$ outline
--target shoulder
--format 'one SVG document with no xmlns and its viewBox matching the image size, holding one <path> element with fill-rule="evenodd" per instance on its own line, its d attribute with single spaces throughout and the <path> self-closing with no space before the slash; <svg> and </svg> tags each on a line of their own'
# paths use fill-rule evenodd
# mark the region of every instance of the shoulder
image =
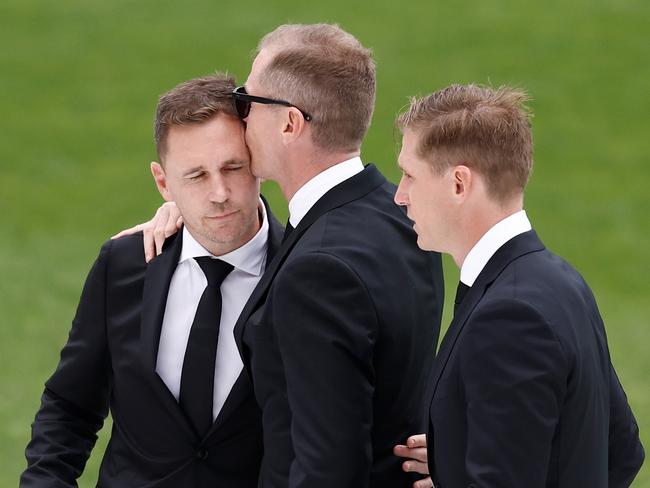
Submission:
<svg viewBox="0 0 650 488">
<path fill-rule="evenodd" d="M 143 236 L 141 231 L 137 233 L 115 239 L 108 239 L 102 246 L 99 253 L 98 263 L 103 264 L 110 273 L 122 273 L 127 271 L 144 270 L 146 266 L 143 243 Z"/>
<path fill-rule="evenodd" d="M 345 257 L 338 254 L 333 250 L 321 249 L 297 253 L 291 256 L 279 271 L 275 280 L 279 285 L 289 281 L 295 284 L 297 279 L 301 285 L 310 286 L 322 286 L 332 279 L 340 279 L 345 278 L 353 280 L 360 280 L 352 264 L 347 261 Z"/>
<path fill-rule="evenodd" d="M 480 301 L 472 313 L 465 328 L 467 340 L 471 343 L 476 340 L 484 345 L 489 344 L 497 347 L 501 344 L 514 343 L 522 346 L 528 341 L 544 340 L 554 344 L 560 349 L 564 349 L 561 339 L 556 333 L 555 328 L 545 311 L 536 304 L 519 297 L 489 297 Z"/>
<path fill-rule="evenodd" d="M 275 277 L 273 286 L 275 296 L 282 300 L 288 297 L 311 295 L 317 299 L 328 297 L 333 301 L 340 303 L 347 303 L 351 300 L 355 300 L 360 304 L 366 300 L 370 301 L 370 293 L 363 277 L 355 266 L 343 257 L 326 250 L 318 250 L 301 253 L 293 257 L 287 261 Z"/>
<path fill-rule="evenodd" d="M 329 210 L 322 215 L 312 224 L 303 237 L 309 243 L 337 252 L 336 249 L 372 250 L 373 254 L 382 255 L 398 251 L 404 252 L 411 248 L 417 248 L 416 243 L 417 237 L 404 211 L 393 202 L 390 194 L 379 187 L 366 195 Z"/>
<path fill-rule="evenodd" d="M 571 361 L 566 345 L 543 311 L 533 304 L 519 298 L 482 299 L 471 314 L 464 328 L 461 344 L 461 362 L 465 370 L 475 372 L 480 375 L 491 368 L 501 371 L 515 365 L 533 365 L 541 371 L 568 372 Z"/>
<path fill-rule="evenodd" d="M 596 303 L 592 291 L 579 272 L 560 256 L 545 249 L 538 252 L 529 253 L 515 260 L 505 268 L 485 294 L 484 301 L 518 300 L 533 309 L 561 336 L 566 335 L 568 328 L 578 326 L 578 322 L 584 322 L 599 316 Z"/>
<path fill-rule="evenodd" d="M 110 248 L 111 252 L 121 254 L 135 254 L 139 253 L 144 257 L 143 238 L 143 234 L 141 231 L 115 239 L 111 239 L 105 242 L 102 247 Z"/>
</svg>

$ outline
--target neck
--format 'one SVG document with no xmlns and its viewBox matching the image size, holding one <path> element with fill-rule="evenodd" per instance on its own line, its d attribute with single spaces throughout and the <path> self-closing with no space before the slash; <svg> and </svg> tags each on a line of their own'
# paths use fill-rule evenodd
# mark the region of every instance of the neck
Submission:
<svg viewBox="0 0 650 488">
<path fill-rule="evenodd" d="M 461 218 L 462 223 L 459 227 L 458 239 L 458 243 L 450 253 L 459 269 L 461 268 L 467 256 L 472 249 L 487 232 L 499 222 L 523 209 L 523 200 L 519 200 L 501 205 L 485 204 L 467 213 L 465 217 Z"/>
<path fill-rule="evenodd" d="M 316 176 L 331 167 L 337 164 L 360 155 L 360 151 L 329 153 L 315 153 L 308 155 L 298 155 L 294 158 L 289 158 L 285 167 L 284 175 L 277 182 L 287 201 L 291 200 L 297 191 L 309 181 Z"/>
</svg>

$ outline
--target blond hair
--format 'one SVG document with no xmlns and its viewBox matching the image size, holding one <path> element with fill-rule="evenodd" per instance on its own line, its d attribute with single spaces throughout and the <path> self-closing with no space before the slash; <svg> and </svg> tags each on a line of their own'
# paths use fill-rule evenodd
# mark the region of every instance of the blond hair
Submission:
<svg viewBox="0 0 650 488">
<path fill-rule="evenodd" d="M 464 164 L 480 173 L 485 180 L 489 194 L 497 200 L 503 202 L 516 195 L 523 193 L 533 168 L 533 148 L 530 122 L 531 114 L 526 105 L 530 98 L 524 90 L 505 86 L 494 89 L 484 86 L 471 84 L 467 85 L 452 85 L 425 97 L 412 99 L 409 108 L 398 116 L 397 125 L 401 130 L 413 130 L 419 137 L 417 151 L 418 155 L 431 163 L 434 170 L 439 173 L 456 164 Z"/>
</svg>

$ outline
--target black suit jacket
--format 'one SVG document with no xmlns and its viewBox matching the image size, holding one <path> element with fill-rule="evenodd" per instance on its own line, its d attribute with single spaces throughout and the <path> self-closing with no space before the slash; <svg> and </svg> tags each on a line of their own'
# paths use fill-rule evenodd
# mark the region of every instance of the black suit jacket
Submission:
<svg viewBox="0 0 650 488">
<path fill-rule="evenodd" d="M 32 428 L 32 438 L 26 450 L 28 467 L 21 477 L 21 487 L 72 487 L 83 470 L 109 407 L 113 418 L 113 431 L 100 469 L 98 486 L 114 488 L 256 487 L 262 454 L 261 420 L 246 371 L 242 371 L 209 433 L 203 439 L 197 435 L 175 399 L 155 371 L 160 334 L 170 280 L 177 265 L 183 237 L 180 232 L 167 241 L 162 254 L 146 265 L 143 254 L 142 235 L 138 234 L 105 243 L 87 279 L 68 341 L 62 352 L 57 370 L 47 382 L 41 405 Z M 279 245 L 283 230 L 267 209 L 270 224 L 268 250 L 269 260 Z"/>
<path fill-rule="evenodd" d="M 611 364 L 604 327 L 591 291 L 580 275 L 566 262 L 546 249 L 533 230 L 511 239 L 493 255 L 464 298 L 441 345 L 432 374 L 428 439 L 430 472 L 438 487 L 528 487 L 597 488 L 628 486 L 640 468 L 644 455 L 639 439 L 637 425 Z"/>
<path fill-rule="evenodd" d="M 411 222 L 393 202 L 395 188 L 372 165 L 329 191 L 314 205 L 284 243 L 242 313 L 234 332 L 244 361 L 252 376 L 255 394 L 263 414 L 264 456 L 260 486 L 267 487 L 409 487 L 416 477 L 402 472 L 400 460 L 391 453 L 394 445 L 425 428 L 418 416 L 424 413 L 423 393 L 439 332 L 443 293 L 440 255 L 419 251 Z"/>
</svg>

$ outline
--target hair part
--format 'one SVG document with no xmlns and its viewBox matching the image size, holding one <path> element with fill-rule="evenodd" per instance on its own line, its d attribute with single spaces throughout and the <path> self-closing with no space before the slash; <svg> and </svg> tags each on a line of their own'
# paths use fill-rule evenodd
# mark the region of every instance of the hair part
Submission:
<svg viewBox="0 0 650 488">
<path fill-rule="evenodd" d="M 359 150 L 364 137 L 370 125 L 374 109 L 376 83 L 375 66 L 371 50 L 366 48 L 353 36 L 334 24 L 292 24 L 280 26 L 262 38 L 258 46 L 257 54 L 266 48 L 273 56 L 261 75 L 261 84 L 272 92 L 272 96 L 284 99 L 311 115 L 312 138 L 315 145 L 325 150 L 346 152 Z"/>
<path fill-rule="evenodd" d="M 234 79 L 226 74 L 216 73 L 211 75 L 192 79 L 181 83 L 160 97 L 157 105 L 154 126 L 154 139 L 158 156 L 162 164 L 166 150 L 167 137 L 171 127 L 202 123 L 221 113 L 237 117 L 232 93 L 236 85 Z"/>
<path fill-rule="evenodd" d="M 398 116 L 397 125 L 400 130 L 413 130 L 418 136 L 417 155 L 430 162 L 434 170 L 439 174 L 456 164 L 463 164 L 476 171 L 484 178 L 489 195 L 502 204 L 523 193 L 533 168 L 533 146 L 530 120 L 532 115 L 526 104 L 530 99 L 527 93 L 521 89 L 502 86 L 496 89 L 475 84 L 463 85 L 455 84 L 422 98 L 412 98 L 408 109 Z"/>
</svg>

